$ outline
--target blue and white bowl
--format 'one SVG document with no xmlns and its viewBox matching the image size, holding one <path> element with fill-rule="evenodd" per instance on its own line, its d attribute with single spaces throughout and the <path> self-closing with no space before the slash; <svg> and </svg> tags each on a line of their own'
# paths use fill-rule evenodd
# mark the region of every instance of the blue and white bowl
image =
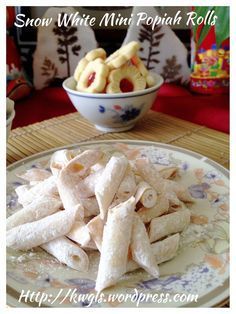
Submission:
<svg viewBox="0 0 236 314">
<path fill-rule="evenodd" d="M 119 132 L 128 130 L 132 128 L 138 120 L 144 116 L 146 112 L 150 109 L 157 95 L 158 90 L 163 83 L 163 78 L 156 74 L 152 74 L 156 80 L 156 84 L 152 87 L 143 90 L 124 93 L 110 94 L 95 94 L 76 91 L 76 82 L 73 77 L 67 78 L 63 83 L 63 87 L 66 91 L 71 101 L 74 106 L 82 116 L 95 125 L 96 128 L 104 132 Z"/>
</svg>

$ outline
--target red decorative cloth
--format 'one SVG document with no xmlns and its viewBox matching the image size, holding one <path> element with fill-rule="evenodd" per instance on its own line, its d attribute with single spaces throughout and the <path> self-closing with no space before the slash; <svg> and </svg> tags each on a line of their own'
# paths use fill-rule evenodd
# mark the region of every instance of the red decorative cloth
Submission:
<svg viewBox="0 0 236 314">
<path fill-rule="evenodd" d="M 162 112 L 170 115 L 215 129 L 227 133 L 229 132 L 229 97 L 227 94 L 217 95 L 200 95 L 191 93 L 187 88 L 173 84 L 169 84 L 165 83 L 160 89 L 158 96 L 152 108 L 153 110 Z M 15 108 L 16 112 L 16 116 L 13 122 L 13 128 L 25 126 L 30 124 L 73 112 L 77 112 L 76 111 L 64 90 L 59 87 L 49 87 L 42 90 L 36 91 L 29 97 L 16 103 Z"/>
</svg>

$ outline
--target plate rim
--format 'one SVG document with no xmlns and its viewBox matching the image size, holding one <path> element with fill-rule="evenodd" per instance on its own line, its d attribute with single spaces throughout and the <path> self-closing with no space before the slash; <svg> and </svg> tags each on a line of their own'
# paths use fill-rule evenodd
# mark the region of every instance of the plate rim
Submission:
<svg viewBox="0 0 236 314">
<path fill-rule="evenodd" d="M 11 171 L 20 166 L 32 160 L 40 158 L 54 152 L 58 150 L 64 149 L 75 148 L 79 146 L 85 146 L 101 144 L 123 143 L 137 145 L 154 146 L 171 150 L 178 152 L 184 153 L 191 156 L 196 158 L 203 162 L 210 161 L 209 165 L 218 168 L 229 180 L 230 173 L 229 169 L 228 169 L 217 162 L 201 154 L 191 150 L 177 146 L 160 142 L 144 140 L 117 139 L 116 139 L 112 139 L 108 140 L 87 140 L 69 144 L 58 147 L 53 148 L 39 152 L 21 159 L 7 166 L 6 169 L 7 171 Z M 228 302 L 230 297 L 229 290 L 229 286 L 230 274 L 221 286 L 216 287 L 215 289 L 208 293 L 202 296 L 199 300 L 203 299 L 203 303 L 201 302 L 200 306 L 196 307 L 219 307 L 223 303 Z M 227 289 L 225 289 L 211 299 L 204 302 L 208 295 L 215 294 L 215 290 L 219 289 L 221 290 L 225 285 Z M 6 284 L 7 289 L 14 290 L 14 294 L 19 293 L 15 289 L 7 285 Z M 179 307 L 193 307 L 193 302 Z M 6 303 L 10 306 L 17 307 L 12 304 Z M 12 294 L 6 293 L 6 298 L 8 295 L 12 296 Z M 49 308 L 50 306 L 45 305 Z"/>
<path fill-rule="evenodd" d="M 229 178 L 229 173 L 230 175 L 229 169 L 228 169 L 212 159 L 208 157 L 194 151 L 192 151 L 188 149 L 173 145 L 160 142 L 141 140 L 121 140 L 118 139 L 114 140 L 103 140 L 83 141 L 75 143 L 52 148 L 41 152 L 39 152 L 21 159 L 7 166 L 6 169 L 11 171 L 13 169 L 18 166 L 18 165 L 23 164 L 31 160 L 32 159 L 43 157 L 43 156 L 56 151 L 57 150 L 65 149 L 71 147 L 75 147 L 81 145 L 85 145 L 85 146 L 97 144 L 121 143 L 133 144 L 138 143 L 147 145 L 148 144 L 156 146 L 163 146 L 163 148 L 165 148 L 179 152 L 185 153 L 183 152 L 186 152 L 188 156 L 189 155 L 195 157 L 200 160 L 208 160 L 214 165 L 221 169 L 225 175 Z"/>
</svg>

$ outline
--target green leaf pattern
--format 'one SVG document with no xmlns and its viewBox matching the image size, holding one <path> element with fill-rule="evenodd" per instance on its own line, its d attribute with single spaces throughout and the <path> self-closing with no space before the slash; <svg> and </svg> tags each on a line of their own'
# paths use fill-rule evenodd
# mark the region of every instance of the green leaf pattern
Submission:
<svg viewBox="0 0 236 314">
<path fill-rule="evenodd" d="M 197 14 L 199 16 L 205 17 L 207 13 L 210 9 L 212 11 L 214 10 L 217 17 L 215 27 L 216 44 L 219 49 L 223 41 L 229 37 L 229 7 L 225 6 L 205 7 L 200 6 L 202 7 L 195 7 L 194 10 Z M 199 36 L 199 38 L 197 38 L 197 31 L 199 27 L 199 25 L 195 25 L 192 27 L 194 39 L 197 44 L 197 48 L 196 50 L 197 52 L 198 48 L 202 43 L 208 34 L 212 26 L 208 24 L 202 26 Z"/>
</svg>

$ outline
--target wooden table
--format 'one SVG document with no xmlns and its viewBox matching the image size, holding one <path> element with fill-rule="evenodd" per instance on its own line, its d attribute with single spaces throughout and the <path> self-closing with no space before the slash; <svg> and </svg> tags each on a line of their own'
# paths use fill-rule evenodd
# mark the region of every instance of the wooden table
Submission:
<svg viewBox="0 0 236 314">
<path fill-rule="evenodd" d="M 173 117 L 160 113 L 150 111 L 133 129 L 127 132 L 117 133 L 104 133 L 95 129 L 94 126 L 89 123 L 77 113 L 73 113 L 48 120 L 21 128 L 14 129 L 10 134 L 7 146 L 7 165 L 36 153 L 74 143 L 78 143 L 82 141 L 99 140 L 124 139 L 137 140 L 146 140 L 167 143 L 194 151 L 210 158 L 229 169 L 229 137 L 227 134 L 220 132 Z M 217 306 L 229 307 L 229 299 Z"/>
</svg>

